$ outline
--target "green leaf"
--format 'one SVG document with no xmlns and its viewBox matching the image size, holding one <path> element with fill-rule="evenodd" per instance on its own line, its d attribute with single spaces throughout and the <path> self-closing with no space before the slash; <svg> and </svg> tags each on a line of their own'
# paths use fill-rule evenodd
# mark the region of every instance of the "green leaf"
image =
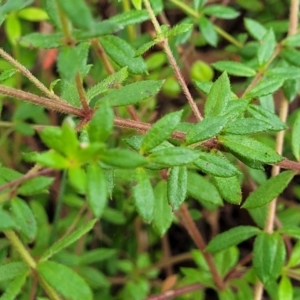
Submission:
<svg viewBox="0 0 300 300">
<path fill-rule="evenodd" d="M 267 109 L 263 108 L 263 107 L 252 104 L 250 104 L 247 109 L 250 114 L 255 118 L 264 122 L 269 123 L 274 131 L 278 131 L 283 130 L 287 128 L 286 124 L 283 122 L 282 121 L 278 116 Z"/>
<path fill-rule="evenodd" d="M 140 10 L 141 10 L 142 6 L 142 0 L 131 0 L 132 3 L 135 8 L 135 9 Z"/>
<path fill-rule="evenodd" d="M 297 226 L 285 226 L 281 228 L 278 231 L 278 232 L 289 236 L 297 239 L 300 239 L 300 234 L 299 227 Z M 299 263 L 298 261 L 297 264 Z"/>
<path fill-rule="evenodd" d="M 227 6 L 217 5 L 211 5 L 204 7 L 202 10 L 203 13 L 212 16 L 214 16 L 221 19 L 233 19 L 239 16 L 241 14 L 232 8 Z"/>
<path fill-rule="evenodd" d="M 129 68 L 125 67 L 111 75 L 107 77 L 103 80 L 98 83 L 87 90 L 87 98 L 90 100 L 102 93 L 103 93 L 113 88 L 115 88 L 125 80 L 128 76 L 128 69 Z"/>
<path fill-rule="evenodd" d="M 232 268 L 236 266 L 239 260 L 240 251 L 239 250 L 236 246 L 232 246 L 222 251 L 220 251 L 214 254 L 214 261 L 217 268 L 221 276 L 224 277 Z M 219 300 L 229 300 L 227 299 L 229 298 L 225 297 L 222 299 L 222 298 Z"/>
<path fill-rule="evenodd" d="M 47 177 L 43 176 L 39 176 L 34 178 L 33 178 L 24 182 L 18 190 L 18 194 L 25 196 L 33 195 L 38 194 L 43 192 L 47 192 L 47 190 L 52 183 L 53 183 L 54 179 L 52 178 Z"/>
<path fill-rule="evenodd" d="M 167 33 L 167 37 L 173 37 L 184 33 L 192 29 L 193 28 L 193 24 L 187 23 L 178 23 L 180 24 L 176 25 L 170 29 Z"/>
<path fill-rule="evenodd" d="M 37 7 L 27 7 L 29 8 L 25 8 L 19 11 L 18 10 L 17 16 L 25 20 L 32 21 L 44 21 L 49 19 L 49 17 L 45 10 L 42 9 Z"/>
<path fill-rule="evenodd" d="M 67 46 L 61 47 L 57 60 L 58 70 L 62 79 L 69 82 L 73 82 L 77 73 L 78 73 L 84 76 L 88 73 L 87 59 L 89 47 L 89 43 L 81 43 L 75 47 L 71 47 Z"/>
<path fill-rule="evenodd" d="M 21 32 L 22 30 L 20 21 L 15 14 L 9 14 L 6 19 L 5 26 L 5 32 L 8 39 L 11 44 L 15 46 L 17 45 L 17 42 L 21 35 Z"/>
<path fill-rule="evenodd" d="M 117 252 L 115 249 L 105 248 L 97 248 L 99 249 L 90 250 L 81 254 L 79 264 L 82 265 L 87 265 L 102 262 L 109 259 L 115 257 Z"/>
<path fill-rule="evenodd" d="M 267 32 L 263 37 L 263 38 L 257 52 L 258 61 L 260 66 L 266 64 L 272 55 L 276 46 L 276 41 L 274 32 L 272 28 L 267 31 Z"/>
<path fill-rule="evenodd" d="M 5 81 L 13 76 L 17 71 L 16 69 L 10 69 L 8 70 L 3 70 L 5 71 L 1 72 L 0 77 L 0 82 L 1 82 Z"/>
<path fill-rule="evenodd" d="M 300 65 L 300 54 L 299 50 L 291 48 L 286 48 L 288 49 L 283 49 L 280 54 L 284 59 L 290 63 L 299 67 Z"/>
<path fill-rule="evenodd" d="M 0 298 L 0 300 L 13 300 L 17 299 L 17 295 L 21 293 L 22 292 L 22 288 L 26 281 L 28 275 L 28 271 L 26 271 L 22 274 L 14 278 L 7 286 L 4 293 Z"/>
<path fill-rule="evenodd" d="M 179 147 L 170 147 L 172 148 L 167 148 L 159 150 L 156 151 L 151 153 L 148 157 L 150 161 L 159 164 L 166 166 L 170 166 L 170 167 L 186 165 L 192 162 L 198 158 L 198 152 L 194 151 L 191 149 Z"/>
<path fill-rule="evenodd" d="M 73 167 L 68 170 L 68 174 L 69 182 L 71 185 L 76 191 L 77 192 L 81 194 L 85 194 L 86 192 L 87 181 L 86 176 L 85 170 L 81 168 L 76 166 L 77 167 Z"/>
<path fill-rule="evenodd" d="M 279 78 L 266 78 L 258 83 L 257 85 L 246 94 L 246 97 L 255 98 L 267 95 L 272 94 L 278 90 L 283 84 L 284 80 Z"/>
<path fill-rule="evenodd" d="M 279 283 L 278 295 L 278 299 L 292 300 L 294 299 L 293 292 L 293 286 L 291 281 L 290 278 L 284 275 L 283 275 Z"/>
<path fill-rule="evenodd" d="M 31 241 L 33 241 L 36 235 L 37 231 L 37 226 L 35 218 L 30 208 L 27 203 L 23 200 L 19 198 L 13 198 L 11 201 L 11 209 L 13 217 L 18 227 L 20 232 L 28 239 Z"/>
<path fill-rule="evenodd" d="M 114 125 L 114 113 L 112 109 L 107 102 L 103 102 L 97 109 L 93 116 L 91 121 L 90 122 L 88 128 L 88 133 L 90 142 L 104 142 L 109 136 L 110 135 Z"/>
<path fill-rule="evenodd" d="M 276 67 L 271 69 L 266 72 L 266 75 L 280 78 L 289 79 L 299 79 L 300 77 L 300 67 L 290 66 L 291 65 L 284 67 Z"/>
<path fill-rule="evenodd" d="M 58 0 L 58 2 L 60 6 L 63 10 L 64 12 L 75 26 L 81 29 L 86 30 L 92 30 L 94 23 L 93 17 L 90 11 L 88 6 L 85 2 L 84 0 L 76 0 L 76 2 L 75 2 L 71 0 Z"/>
<path fill-rule="evenodd" d="M 250 195 L 246 200 L 242 206 L 244 208 L 250 209 L 259 207 L 264 205 L 268 203 L 277 197 L 286 187 L 295 175 L 295 171 L 284 171 L 278 175 L 267 180 L 254 191 Z"/>
<path fill-rule="evenodd" d="M 252 226 L 238 226 L 219 234 L 212 239 L 207 246 L 206 249 L 207 252 L 212 252 L 212 253 L 220 251 L 228 248 L 232 246 L 237 245 L 242 242 L 258 234 L 261 231 L 257 228 Z"/>
<path fill-rule="evenodd" d="M 111 21 L 118 24 L 119 26 L 124 27 L 130 25 L 138 24 L 143 22 L 149 19 L 150 18 L 148 13 L 146 9 L 143 9 L 143 10 L 136 11 L 138 10 L 133 10 L 118 14 L 110 18 Z"/>
<path fill-rule="evenodd" d="M 189 172 L 188 175 L 188 188 L 187 186 L 188 194 L 191 196 L 202 203 L 206 203 L 216 205 L 222 205 L 222 200 L 215 186 L 205 178 L 195 173 Z"/>
<path fill-rule="evenodd" d="M 205 115 L 206 118 L 211 117 L 217 116 L 221 116 L 224 112 L 226 108 L 227 104 L 231 97 L 231 93 L 230 84 L 228 76 L 226 72 L 224 72 L 215 82 L 210 90 L 210 91 L 206 100 L 204 109 Z"/>
<path fill-rule="evenodd" d="M 103 211 L 106 206 L 107 202 L 107 189 L 105 177 L 103 171 L 98 163 L 92 163 L 88 165 L 86 170 L 87 174 L 87 200 L 90 207 L 94 215 L 98 218 L 102 215 Z"/>
<path fill-rule="evenodd" d="M 250 100 L 251 99 L 235 99 L 237 100 L 232 100 L 228 101 L 228 103 L 224 113 L 224 117 L 230 120 L 234 120 L 236 118 L 241 116 L 247 108 L 249 104 Z"/>
<path fill-rule="evenodd" d="M 188 132 L 185 138 L 186 142 L 185 144 L 188 145 L 200 142 L 206 140 L 215 136 L 222 131 L 222 130 L 227 123 L 228 121 L 226 118 L 222 117 L 208 117 L 194 125 Z"/>
<path fill-rule="evenodd" d="M 171 207 L 168 203 L 167 194 L 167 183 L 164 181 L 160 181 L 156 186 L 154 190 L 155 201 L 154 203 L 153 224 L 154 228 L 160 236 L 163 236 L 172 224 L 173 215 Z"/>
<path fill-rule="evenodd" d="M 131 45 L 124 40 L 116 36 L 106 36 L 101 38 L 100 42 L 108 56 L 118 65 L 121 67 L 128 67 L 128 71 L 133 74 L 139 74 L 137 75 L 147 74 L 147 67 L 142 57 L 135 57 L 136 51 Z"/>
<path fill-rule="evenodd" d="M 3 282 L 14 279 L 15 278 L 18 276 L 22 275 L 24 272 L 29 271 L 29 269 L 28 267 L 25 263 L 20 261 L 21 262 L 11 262 L 3 264 L 0 265 L 0 282 Z"/>
<path fill-rule="evenodd" d="M 224 128 L 223 133 L 230 134 L 245 135 L 249 134 L 253 134 L 267 131 L 274 130 L 270 123 L 265 122 L 265 121 L 254 118 L 244 118 L 242 119 L 238 119 L 230 123 Z"/>
<path fill-rule="evenodd" d="M 291 102 L 297 97 L 299 89 L 299 80 L 293 79 L 289 79 L 291 80 L 286 80 L 283 85 L 283 91 L 284 95 L 287 99 L 290 103 Z"/>
<path fill-rule="evenodd" d="M 202 171 L 208 174 L 221 177 L 230 177 L 235 175 L 239 173 L 239 172 L 227 159 L 221 152 L 209 152 L 211 153 L 203 152 L 199 152 L 199 157 L 198 159 L 194 161 L 194 165 Z"/>
<path fill-rule="evenodd" d="M 300 112 L 298 112 L 295 119 L 292 127 L 291 142 L 291 146 L 293 154 L 299 162 L 300 158 L 300 120 Z"/>
<path fill-rule="evenodd" d="M 199 29 L 205 40 L 208 44 L 213 46 L 216 47 L 218 42 L 218 37 L 213 24 L 209 19 L 203 16 L 198 19 Z"/>
<path fill-rule="evenodd" d="M 41 262 L 47 260 L 51 257 L 65 248 L 72 244 L 76 241 L 81 237 L 90 231 L 94 226 L 97 220 L 98 219 L 94 219 L 82 225 L 81 226 L 76 228 L 73 232 L 66 236 L 65 236 L 57 241 L 51 246 L 46 251 L 41 257 L 39 261 Z"/>
<path fill-rule="evenodd" d="M 46 128 L 39 132 L 39 135 L 44 144 L 50 148 L 53 149 L 62 154 L 64 153 L 64 144 L 61 139 L 62 131 L 60 128 L 52 127 L 46 127 Z"/>
<path fill-rule="evenodd" d="M 101 289 L 105 288 L 105 289 L 109 288 L 111 283 L 105 275 L 97 269 L 92 267 L 85 266 L 83 267 L 79 267 L 78 270 L 79 275 L 83 278 L 92 289 Z"/>
<path fill-rule="evenodd" d="M 168 201 L 171 206 L 173 211 L 174 211 L 178 210 L 181 205 L 184 201 L 186 197 L 187 191 L 187 168 L 184 166 L 178 166 L 180 167 L 175 167 L 171 168 L 170 174 L 169 174 L 167 182 L 167 193 Z"/>
<path fill-rule="evenodd" d="M 38 263 L 37 267 L 37 271 L 48 284 L 57 291 L 64 297 L 71 300 L 83 300 L 81 299 L 89 300 L 93 299 L 92 291 L 85 281 L 74 271 L 68 267 L 64 265 L 51 261 L 46 261 Z"/>
<path fill-rule="evenodd" d="M 248 159 L 268 164 L 269 163 L 275 163 L 280 161 L 283 159 L 276 151 L 261 143 L 254 139 L 245 136 L 239 135 L 225 135 L 223 136 L 218 136 L 218 139 L 221 144 L 231 152 L 247 159 Z"/>
<path fill-rule="evenodd" d="M 156 95 L 159 91 L 163 85 L 163 81 L 157 80 L 149 80 L 145 81 L 139 81 L 125 86 L 119 89 L 113 91 L 107 95 L 101 98 L 96 104 L 106 101 L 112 106 L 126 106 L 132 104 L 136 104 L 151 97 Z"/>
<path fill-rule="evenodd" d="M 221 177 L 217 177 L 215 176 L 213 177 L 215 185 L 223 199 L 230 203 L 235 204 L 240 204 L 242 200 L 242 193 L 240 183 L 238 177 L 239 176 L 225 177 L 227 178 Z"/>
<path fill-rule="evenodd" d="M 119 149 L 115 148 L 115 149 L 106 150 L 101 153 L 100 158 L 101 161 L 109 165 L 120 168 L 134 168 L 139 167 L 144 165 L 148 162 L 147 161 L 144 157 L 137 153 L 126 149 Z"/>
<path fill-rule="evenodd" d="M 0 25 L 2 24 L 6 17 L 6 15 L 10 13 L 11 12 L 20 10 L 25 7 L 29 5 L 34 1 L 32 0 L 26 0 L 22 1 L 16 0 L 9 0 L 0 6 Z"/>
<path fill-rule="evenodd" d="M 262 282 L 264 284 L 271 281 L 275 281 L 278 277 L 284 264 L 285 258 L 285 246 L 281 236 L 277 233 L 269 234 L 265 232 L 261 232 L 256 238 L 254 245 L 253 261 L 254 269 L 256 274 Z"/>
<path fill-rule="evenodd" d="M 177 112 L 169 113 L 155 123 L 146 134 L 144 138 L 141 146 L 141 150 L 143 153 L 148 152 L 159 145 L 169 137 L 174 131 L 180 122 L 181 120 L 182 112 L 184 111 L 179 111 Z"/>
<path fill-rule="evenodd" d="M 226 71 L 229 74 L 237 76 L 246 77 L 252 77 L 256 75 L 256 71 L 253 69 L 242 63 L 234 61 L 220 61 L 213 63 L 212 66 L 219 71 L 224 72 L 222 71 Z"/>
<path fill-rule="evenodd" d="M 153 216 L 154 207 L 155 199 L 153 189 L 148 176 L 146 172 L 143 168 L 138 168 L 135 172 L 135 181 L 134 185 L 132 189 L 136 207 L 139 213 L 143 220 L 149 223 L 152 220 Z"/>
<path fill-rule="evenodd" d="M 247 18 L 245 18 L 244 21 L 245 26 L 248 31 L 252 37 L 253 37 L 257 40 L 261 41 L 267 32 L 267 30 L 265 27 L 255 20 Z"/>
<path fill-rule="evenodd" d="M 137 49 L 135 53 L 135 56 L 140 56 L 142 55 L 157 43 L 156 41 L 152 41 L 148 42 L 144 44 Z"/>
<path fill-rule="evenodd" d="M 298 33 L 299 34 L 294 34 L 290 36 L 289 36 L 283 41 L 283 45 L 290 47 L 300 47 L 300 34 Z"/>
<path fill-rule="evenodd" d="M 298 240 L 296 244 L 294 245 L 293 246 L 292 252 L 289 258 L 287 266 L 288 268 L 292 268 L 298 266 L 300 258 L 300 241 Z M 286 232 L 285 228 L 281 228 L 279 232 L 285 234 L 295 237 L 294 236 L 289 234 L 289 233 L 290 232 Z M 291 229 L 298 233 L 296 233 L 298 237 L 297 238 L 299 239 L 299 227 L 295 227 Z M 288 231 L 289 231 L 290 228 L 288 228 Z"/>
</svg>

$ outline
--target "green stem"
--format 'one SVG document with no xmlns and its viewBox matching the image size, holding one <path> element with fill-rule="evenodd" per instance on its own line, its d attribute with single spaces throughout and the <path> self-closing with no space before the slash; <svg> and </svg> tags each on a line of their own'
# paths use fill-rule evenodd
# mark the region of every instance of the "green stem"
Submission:
<svg viewBox="0 0 300 300">
<path fill-rule="evenodd" d="M 64 170 L 62 174 L 62 176 L 59 193 L 56 205 L 55 213 L 53 223 L 52 231 L 50 235 L 49 242 L 50 245 L 55 241 L 57 232 L 58 222 L 59 220 L 62 207 L 66 184 L 66 170 Z"/>
<path fill-rule="evenodd" d="M 90 106 L 89 108 L 88 99 L 87 101 L 85 90 L 84 90 L 81 77 L 79 73 L 77 73 L 75 78 L 77 90 L 79 95 L 80 102 L 84 111 L 88 114 L 91 110 Z"/>
<path fill-rule="evenodd" d="M 30 254 L 19 238 L 14 231 L 10 230 L 8 230 L 4 231 L 4 233 L 7 238 L 20 255 L 23 260 L 31 269 L 35 270 L 37 265 L 36 262 Z"/>
<path fill-rule="evenodd" d="M 198 12 L 192 9 L 191 7 L 184 3 L 184 1 L 178 0 L 168 0 L 171 2 L 182 9 L 184 11 L 189 15 L 193 17 L 198 20 L 201 17 L 201 13 Z M 215 25 L 214 24 L 214 28 L 218 34 L 231 43 L 239 48 L 243 48 L 243 44 L 241 43 L 237 40 L 231 35 L 229 34 L 221 28 Z"/>
<path fill-rule="evenodd" d="M 130 41 L 134 41 L 136 38 L 136 34 L 135 27 L 132 25 L 128 25 L 126 28 L 128 33 L 129 39 Z M 123 11 L 126 12 L 131 10 L 131 5 L 129 0 L 123 0 L 122 3 L 123 7 Z"/>
</svg>

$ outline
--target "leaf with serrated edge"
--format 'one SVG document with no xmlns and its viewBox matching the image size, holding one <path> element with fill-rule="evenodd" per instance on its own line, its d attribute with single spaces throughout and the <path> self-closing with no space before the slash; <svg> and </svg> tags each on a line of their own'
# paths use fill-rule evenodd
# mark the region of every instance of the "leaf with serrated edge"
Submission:
<svg viewBox="0 0 300 300">
<path fill-rule="evenodd" d="M 84 224 L 73 231 L 73 232 L 57 241 L 49 248 L 47 250 L 42 256 L 39 261 L 44 261 L 49 259 L 51 257 L 65 248 L 72 244 L 85 234 L 91 230 L 95 224 L 97 220 L 98 219 L 94 219 L 85 224 Z"/>
<path fill-rule="evenodd" d="M 269 147 L 254 139 L 245 136 L 239 135 L 226 135 L 222 136 L 218 136 L 218 139 L 223 146 L 228 149 L 234 154 L 236 153 L 240 156 L 244 157 L 251 160 L 260 162 L 268 164 L 269 163 L 276 163 L 283 160 L 283 157 L 279 155 L 276 151 Z"/>
<path fill-rule="evenodd" d="M 252 89 L 245 95 L 245 97 L 254 98 L 263 96 L 271 94 L 277 91 L 282 85 L 284 81 L 282 78 L 268 78 L 261 81 Z"/>
<path fill-rule="evenodd" d="M 103 80 L 98 83 L 87 90 L 87 98 L 90 100 L 100 94 L 105 92 L 110 89 L 116 87 L 117 85 L 122 83 L 128 76 L 128 69 L 129 68 L 126 67 L 122 68 L 122 69 L 107 77 Z"/>
<path fill-rule="evenodd" d="M 113 91 L 96 102 L 96 106 L 103 101 L 107 101 L 112 106 L 126 106 L 132 104 L 136 104 L 153 96 L 157 94 L 163 85 L 163 81 L 155 80 L 148 80 L 144 81 L 139 81 L 125 86 L 119 89 Z"/>
<path fill-rule="evenodd" d="M 286 187 L 295 175 L 295 171 L 284 171 L 278 175 L 267 180 L 254 191 L 250 195 L 246 200 L 242 206 L 242 208 L 250 209 L 259 207 L 264 205 L 270 202 L 278 196 Z"/>
<path fill-rule="evenodd" d="M 143 152 L 147 152 L 151 150 L 160 144 L 168 138 L 173 132 L 176 128 L 180 122 L 182 114 L 183 111 L 179 111 L 177 112 L 169 113 L 155 123 L 146 134 L 143 140 L 141 147 L 141 151 Z"/>
<path fill-rule="evenodd" d="M 198 159 L 194 161 L 194 165 L 196 166 L 205 173 L 221 177 L 230 177 L 235 175 L 239 173 L 239 171 L 229 162 L 225 156 L 218 152 L 213 153 L 213 152 L 209 153 L 205 152 L 199 152 L 199 157 Z"/>
<path fill-rule="evenodd" d="M 230 203 L 235 204 L 240 204 L 242 200 L 242 193 L 240 183 L 238 177 L 239 176 L 225 177 L 218 177 L 214 176 L 213 178 L 216 186 L 219 192 L 223 199 Z"/>
<path fill-rule="evenodd" d="M 228 121 L 223 117 L 208 117 L 210 118 L 206 118 L 202 121 L 194 125 L 188 132 L 185 138 L 186 140 L 186 145 L 188 145 L 202 141 L 206 140 L 217 135 L 217 134 L 221 132 L 221 131 Z"/>
<path fill-rule="evenodd" d="M 204 106 L 205 117 L 208 118 L 208 117 L 221 116 L 225 110 L 228 102 L 229 101 L 231 97 L 231 93 L 230 84 L 228 76 L 226 72 L 225 72 L 216 80 L 211 88 Z"/>
<path fill-rule="evenodd" d="M 228 248 L 232 246 L 237 245 L 242 242 L 259 233 L 260 231 L 257 227 L 249 226 L 240 226 L 236 227 L 219 234 L 212 239 L 207 246 L 206 249 L 207 252 L 217 252 Z"/>
<path fill-rule="evenodd" d="M 184 166 L 177 166 L 179 167 L 175 167 L 171 168 L 170 174 L 169 174 L 167 182 L 167 195 L 169 204 L 172 206 L 173 211 L 177 210 L 184 201 L 186 197 L 187 191 L 187 168 Z"/>
<path fill-rule="evenodd" d="M 65 299 L 76 300 L 92 300 L 93 298 L 92 291 L 83 278 L 79 276 L 76 272 L 69 267 L 59 263 L 52 261 L 44 261 L 38 263 L 37 267 L 37 271 L 40 276 L 53 288 L 59 292 Z"/>
</svg>

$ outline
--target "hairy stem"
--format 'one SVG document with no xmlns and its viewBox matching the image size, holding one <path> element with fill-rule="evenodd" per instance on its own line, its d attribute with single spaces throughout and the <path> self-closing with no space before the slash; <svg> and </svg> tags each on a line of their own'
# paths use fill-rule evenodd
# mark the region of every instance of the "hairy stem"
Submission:
<svg viewBox="0 0 300 300">
<path fill-rule="evenodd" d="M 7 96 L 20 99 L 25 100 L 31 103 L 45 107 L 45 108 L 61 112 L 67 114 L 71 114 L 80 117 L 84 117 L 84 112 L 80 109 L 70 105 L 66 102 L 60 99 L 58 100 L 60 101 L 52 101 L 51 99 L 43 97 L 38 96 L 24 91 L 1 85 L 0 86 L 0 94 L 7 95 Z"/>
<path fill-rule="evenodd" d="M 90 112 L 91 108 L 89 106 L 85 91 L 83 87 L 82 81 L 81 77 L 79 73 L 77 73 L 75 79 L 77 89 L 79 96 L 80 102 L 83 109 L 87 114 Z"/>
<path fill-rule="evenodd" d="M 288 37 L 297 33 L 297 29 L 299 8 L 299 0 L 291 0 L 289 22 L 289 26 Z M 273 233 L 274 227 L 274 221 L 276 216 L 276 212 L 277 198 L 276 198 L 271 202 L 269 204 L 268 213 L 266 222 L 264 230 L 268 233 Z M 288 100 L 284 97 L 282 97 L 280 107 L 280 119 L 285 123 L 287 119 L 288 113 L 288 104 L 289 106 Z M 282 154 L 283 150 L 285 131 L 279 131 L 276 136 L 276 151 L 280 154 Z M 255 287 L 255 292 L 254 294 L 255 300 L 262 300 L 264 286 L 259 280 Z M 276 165 L 272 168 L 271 176 L 273 177 L 277 176 L 280 172 L 280 166 Z"/>
<path fill-rule="evenodd" d="M 0 55 L 11 64 L 16 68 L 25 76 L 39 89 L 49 98 L 53 100 L 62 101 L 59 97 L 52 92 L 41 82 L 26 68 L 1 48 L 0 49 Z"/>
<path fill-rule="evenodd" d="M 161 42 L 165 52 L 167 56 L 171 66 L 173 68 L 175 75 L 179 82 L 192 110 L 198 121 L 201 121 L 203 118 L 192 96 L 191 95 L 186 83 L 183 77 L 171 50 L 169 43 L 167 38 L 163 38 Z M 162 33 L 160 26 L 156 17 L 148 0 L 143 0 L 145 6 L 148 12 L 156 32 L 158 36 Z"/>
</svg>

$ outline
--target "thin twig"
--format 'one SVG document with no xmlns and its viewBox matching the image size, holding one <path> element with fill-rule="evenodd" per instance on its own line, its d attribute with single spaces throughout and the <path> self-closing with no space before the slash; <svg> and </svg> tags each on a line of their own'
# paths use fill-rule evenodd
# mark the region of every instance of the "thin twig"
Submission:
<svg viewBox="0 0 300 300">
<path fill-rule="evenodd" d="M 60 97 L 59 97 L 48 89 L 45 85 L 36 78 L 30 71 L 17 61 L 11 56 L 1 48 L 0 49 L 0 55 L 11 64 L 15 67 L 25 76 L 39 89 L 49 98 L 53 100 L 62 101 Z"/>
<path fill-rule="evenodd" d="M 30 93 L 26 92 L 13 88 L 0 85 L 0 94 L 7 95 L 7 96 L 20 99 L 25 100 L 31 103 L 45 107 L 45 108 L 61 112 L 61 113 L 70 114 L 80 117 L 84 117 L 84 112 L 79 108 L 77 108 L 61 100 L 55 102 L 48 98 L 43 97 Z"/>
<path fill-rule="evenodd" d="M 193 220 L 185 203 L 183 203 L 180 208 L 180 211 L 184 226 L 195 243 L 199 249 L 202 253 L 209 268 L 213 277 L 215 283 L 218 288 L 218 289 L 222 290 L 225 288 L 225 284 L 218 271 L 212 257 L 210 253 L 206 252 L 205 253 L 206 244 L 200 232 L 197 228 Z"/>
<path fill-rule="evenodd" d="M 162 38 L 161 43 L 167 56 L 171 66 L 173 68 L 175 75 L 179 82 L 192 110 L 198 121 L 201 121 L 203 118 L 191 94 L 183 77 L 171 50 L 169 43 L 167 38 Z M 148 0 L 143 0 L 145 6 L 148 12 L 156 32 L 159 37 L 162 33 L 162 31 L 159 24 L 157 19 Z"/>
<path fill-rule="evenodd" d="M 204 286 L 200 284 L 196 283 L 197 284 L 193 284 L 176 289 L 168 291 L 158 295 L 148 297 L 146 300 L 161 300 L 174 299 L 174 298 L 187 293 L 202 289 L 204 288 Z"/>
</svg>

